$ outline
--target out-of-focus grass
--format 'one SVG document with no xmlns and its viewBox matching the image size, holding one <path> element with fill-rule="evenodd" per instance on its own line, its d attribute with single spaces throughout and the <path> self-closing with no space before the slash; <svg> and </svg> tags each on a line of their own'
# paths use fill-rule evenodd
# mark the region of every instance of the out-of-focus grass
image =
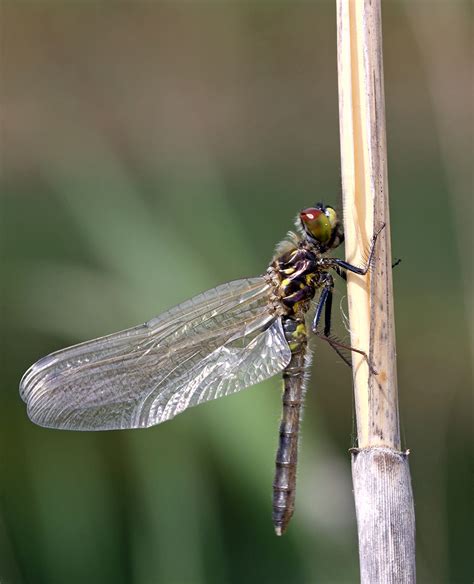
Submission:
<svg viewBox="0 0 474 584">
<path fill-rule="evenodd" d="M 280 402 L 278 379 L 184 414 L 169 424 L 145 431 L 77 434 L 35 428 L 27 419 L 16 389 L 21 374 L 36 358 L 63 346 L 141 322 L 172 305 L 220 282 L 264 272 L 275 243 L 290 229 L 296 210 L 319 199 L 338 204 L 339 170 L 334 10 L 331 3 L 234 4 L 224 10 L 215 4 L 193 5 L 8 5 L 4 11 L 3 94 L 6 116 L 2 145 L 5 172 L 2 177 L 2 339 L 0 576 L 12 582 L 349 582 L 357 580 L 357 553 L 348 456 L 352 427 L 350 373 L 326 347 L 315 343 L 315 363 L 305 412 L 296 514 L 287 536 L 275 539 L 271 526 L 271 486 Z M 469 574 L 468 467 L 473 457 L 470 448 L 470 352 L 463 271 L 469 251 L 457 247 L 458 208 L 469 202 L 447 182 L 427 77 L 401 3 L 383 5 L 393 251 L 404 260 L 394 273 L 401 413 L 405 446 L 410 448 L 417 517 L 419 577 L 421 582 L 464 582 Z M 456 28 L 443 31 L 447 42 L 456 42 Z M 344 298 L 344 286 L 339 286 L 336 307 Z"/>
</svg>

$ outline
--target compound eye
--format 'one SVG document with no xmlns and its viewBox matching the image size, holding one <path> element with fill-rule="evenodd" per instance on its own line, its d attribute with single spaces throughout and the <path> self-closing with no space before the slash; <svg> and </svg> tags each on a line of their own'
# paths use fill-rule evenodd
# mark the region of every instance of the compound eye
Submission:
<svg viewBox="0 0 474 584">
<path fill-rule="evenodd" d="M 322 213 L 323 212 L 319 209 L 315 208 L 308 208 L 300 212 L 300 217 L 303 223 L 306 224 L 310 224 L 318 219 Z"/>
<path fill-rule="evenodd" d="M 300 219 L 305 230 L 309 234 L 321 243 L 327 242 L 330 238 L 332 229 L 329 218 L 323 210 L 316 208 L 307 208 L 300 212 Z"/>
<path fill-rule="evenodd" d="M 338 221 L 338 217 L 336 212 L 334 208 L 327 206 L 325 210 L 325 214 L 329 221 L 332 230 L 335 227 Z"/>
</svg>

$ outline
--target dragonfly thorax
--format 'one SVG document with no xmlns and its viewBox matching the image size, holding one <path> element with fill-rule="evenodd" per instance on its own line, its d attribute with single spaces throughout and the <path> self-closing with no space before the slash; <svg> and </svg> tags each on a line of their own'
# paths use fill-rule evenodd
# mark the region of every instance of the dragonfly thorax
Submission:
<svg viewBox="0 0 474 584">
<path fill-rule="evenodd" d="M 322 283 L 321 275 L 322 271 L 319 253 L 301 240 L 299 245 L 291 248 L 275 258 L 268 269 L 268 273 L 275 290 L 275 297 L 284 307 L 287 315 L 298 315 L 307 312 L 311 301 L 314 297 L 317 289 Z"/>
</svg>

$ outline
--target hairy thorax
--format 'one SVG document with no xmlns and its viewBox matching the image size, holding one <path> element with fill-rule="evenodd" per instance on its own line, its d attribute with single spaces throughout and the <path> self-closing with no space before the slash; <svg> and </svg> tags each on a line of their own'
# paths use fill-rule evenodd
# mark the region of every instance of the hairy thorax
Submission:
<svg viewBox="0 0 474 584">
<path fill-rule="evenodd" d="M 296 317 L 303 316 L 309 309 L 311 300 L 314 298 L 316 290 L 321 284 L 321 267 L 322 259 L 316 248 L 312 245 L 291 234 L 289 239 L 282 242 L 277 248 L 276 253 L 267 271 L 267 278 L 274 287 L 274 300 L 281 306 L 283 314 Z"/>
</svg>

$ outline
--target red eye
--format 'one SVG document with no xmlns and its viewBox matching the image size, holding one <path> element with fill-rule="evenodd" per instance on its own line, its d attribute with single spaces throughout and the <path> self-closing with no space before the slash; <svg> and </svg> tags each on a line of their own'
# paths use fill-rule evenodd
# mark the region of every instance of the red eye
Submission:
<svg viewBox="0 0 474 584">
<path fill-rule="evenodd" d="M 303 222 L 307 223 L 313 221 L 319 217 L 322 213 L 322 211 L 318 209 L 314 208 L 307 208 L 300 212 L 300 218 Z"/>
</svg>

